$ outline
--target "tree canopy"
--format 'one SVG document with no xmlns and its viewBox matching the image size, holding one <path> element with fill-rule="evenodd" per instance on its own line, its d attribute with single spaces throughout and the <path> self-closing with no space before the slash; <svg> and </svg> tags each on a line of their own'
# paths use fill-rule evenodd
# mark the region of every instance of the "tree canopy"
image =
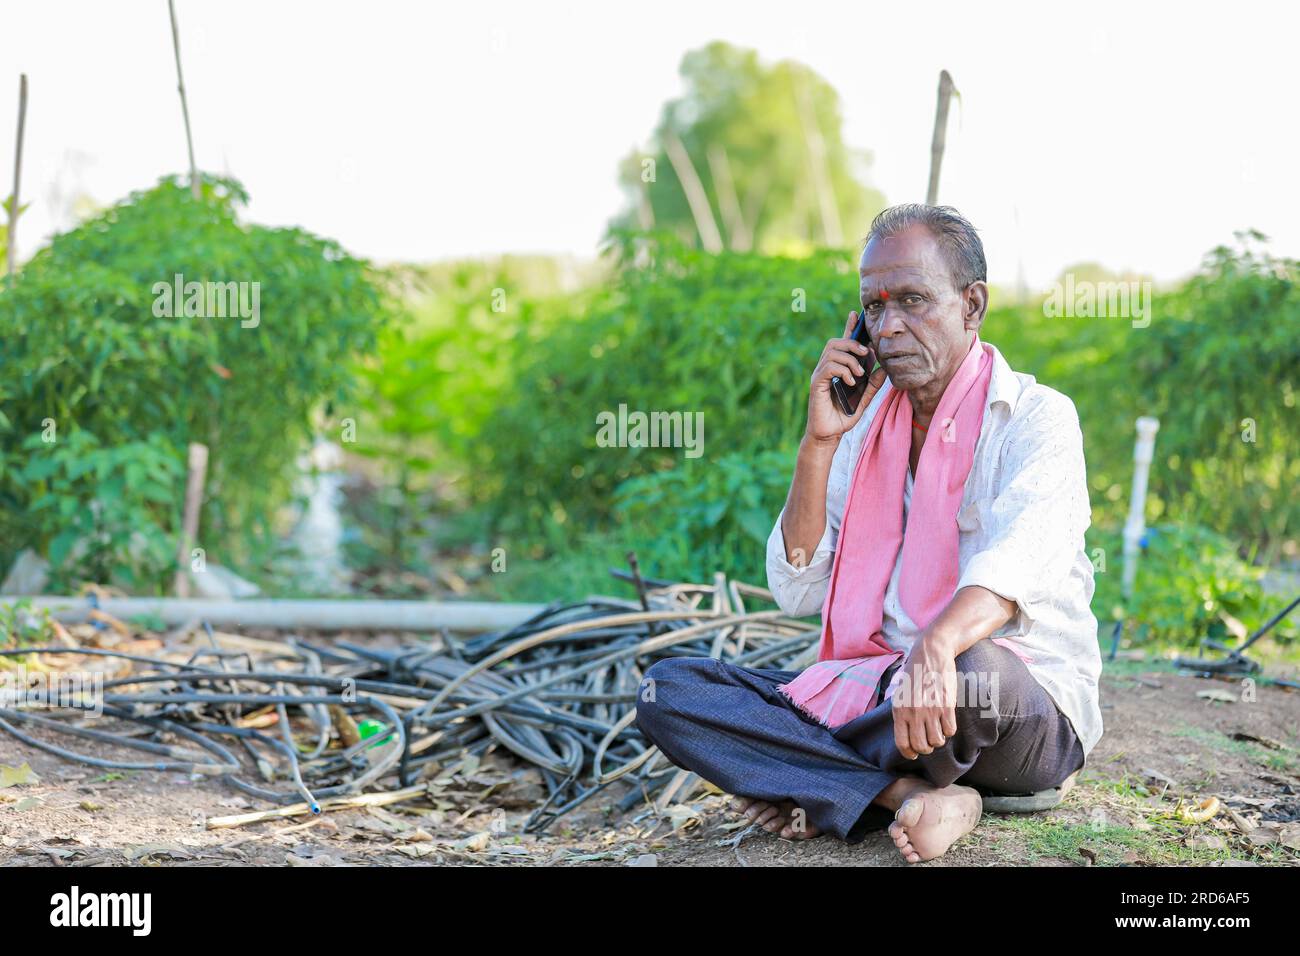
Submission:
<svg viewBox="0 0 1300 956">
<path fill-rule="evenodd" d="M 716 42 L 685 55 L 680 70 L 686 84 L 685 96 L 666 102 L 648 150 L 632 152 L 620 165 L 620 181 L 629 196 L 629 207 L 611 224 L 618 228 L 664 229 L 708 251 L 801 252 L 812 246 L 842 247 L 865 230 L 866 221 L 885 204 L 882 195 L 859 180 L 870 166 L 870 153 L 850 149 L 842 140 L 840 99 L 834 88 L 807 66 L 788 60 L 766 66 L 754 51 Z"/>
</svg>

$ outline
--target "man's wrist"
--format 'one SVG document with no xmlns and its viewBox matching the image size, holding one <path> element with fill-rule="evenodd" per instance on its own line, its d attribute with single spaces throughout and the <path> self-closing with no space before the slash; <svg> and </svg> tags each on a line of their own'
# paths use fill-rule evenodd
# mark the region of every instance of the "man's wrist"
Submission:
<svg viewBox="0 0 1300 956">
<path fill-rule="evenodd" d="M 831 438 L 819 438 L 805 433 L 801 441 L 798 453 L 800 458 L 829 462 L 833 458 L 843 436 L 835 436 Z"/>
<path fill-rule="evenodd" d="M 922 640 L 927 648 L 933 651 L 940 652 L 954 658 L 965 649 L 960 646 L 962 637 L 961 632 L 953 628 L 940 625 L 933 625 L 923 633 Z"/>
</svg>

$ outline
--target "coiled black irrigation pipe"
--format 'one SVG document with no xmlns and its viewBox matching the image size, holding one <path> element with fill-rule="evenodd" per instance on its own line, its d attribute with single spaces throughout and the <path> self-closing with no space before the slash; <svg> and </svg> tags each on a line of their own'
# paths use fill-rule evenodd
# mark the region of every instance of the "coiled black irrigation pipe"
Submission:
<svg viewBox="0 0 1300 956">
<path fill-rule="evenodd" d="M 223 649 L 207 627 L 211 645 L 179 661 L 92 648 L 34 647 L 0 650 L 0 658 L 88 656 L 128 661 L 132 673 L 105 679 L 89 693 L 56 679 L 43 689 L 22 688 L 0 695 L 0 728 L 25 745 L 103 770 L 151 770 L 217 776 L 252 797 L 278 804 L 302 802 L 319 814 L 322 800 L 353 794 L 384 781 L 408 787 L 459 758 L 500 747 L 539 769 L 549 795 L 525 822 L 525 832 L 537 832 L 623 777 L 636 784 L 622 803 L 625 809 L 660 792 L 659 805 L 690 795 L 692 778 L 667 763 L 632 724 L 644 673 L 655 660 L 671 656 L 710 656 L 747 665 L 792 669 L 809 661 L 817 629 L 774 610 L 746 611 L 745 599 L 771 600 L 766 591 L 716 576 L 713 586 L 642 580 L 634 565 L 633 574 L 613 573 L 637 585 L 638 601 L 602 597 L 551 606 L 519 626 L 462 640 L 447 637 L 437 651 L 421 643 L 386 650 L 342 640 L 329 644 L 290 638 L 279 652 L 253 660 L 248 651 Z M 29 733 L 35 729 L 138 752 L 142 759 L 89 755 Z M 382 726 L 364 739 L 331 747 L 341 715 L 370 717 Z M 240 724 L 251 711 L 275 709 L 276 734 Z M 299 716 L 295 734 L 289 713 Z"/>
</svg>

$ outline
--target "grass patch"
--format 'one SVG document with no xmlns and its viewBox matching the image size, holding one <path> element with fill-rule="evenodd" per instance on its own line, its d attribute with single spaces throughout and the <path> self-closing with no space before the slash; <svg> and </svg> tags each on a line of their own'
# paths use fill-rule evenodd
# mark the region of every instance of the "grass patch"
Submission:
<svg viewBox="0 0 1300 956">
<path fill-rule="evenodd" d="M 1118 678 L 1132 678 L 1142 675 L 1157 673 L 1178 673 L 1171 658 L 1153 656 L 1158 652 L 1152 650 L 1152 655 L 1142 660 L 1131 660 L 1120 658 L 1113 660 L 1106 659 L 1108 648 L 1103 646 L 1103 676 Z"/>
<path fill-rule="evenodd" d="M 1273 750 L 1252 742 L 1237 740 L 1219 731 L 1187 725 L 1183 725 L 1171 731 L 1171 736 L 1186 738 L 1213 750 L 1239 756 L 1253 763 L 1270 769 L 1288 772 L 1293 771 L 1299 765 L 1293 753 Z"/>
<path fill-rule="evenodd" d="M 1120 779 L 1098 779 L 1079 784 L 1061 807 L 1049 813 L 1017 815 L 986 815 L 973 837 L 1001 862 L 1018 865 L 1032 865 L 1055 859 L 1070 865 L 1086 865 L 1090 853 L 1095 865 L 1204 865 L 1231 862 L 1270 862 L 1276 859 L 1272 854 L 1259 855 L 1234 832 L 1221 830 L 1210 824 L 1186 824 L 1171 816 L 1175 801 L 1152 802 L 1145 787 L 1126 776 Z M 1224 841 L 1222 847 L 1188 845 L 1197 836 L 1214 836 Z"/>
<path fill-rule="evenodd" d="M 1223 848 L 1192 848 L 1183 841 L 1198 828 L 1181 825 L 1171 820 L 1152 817 L 1146 820 L 1152 829 L 1146 830 L 1105 821 L 1080 823 L 1026 815 L 1021 817 L 986 818 L 981 828 L 993 833 L 1004 833 L 1012 836 L 1030 864 L 1045 858 L 1054 858 L 1078 864 L 1085 862 L 1084 849 L 1095 854 L 1095 865 L 1192 865 L 1251 858 L 1233 849 L 1227 839 Z"/>
</svg>

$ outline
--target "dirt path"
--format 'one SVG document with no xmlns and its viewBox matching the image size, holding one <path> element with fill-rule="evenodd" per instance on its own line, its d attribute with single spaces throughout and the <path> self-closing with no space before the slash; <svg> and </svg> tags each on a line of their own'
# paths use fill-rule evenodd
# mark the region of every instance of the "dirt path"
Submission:
<svg viewBox="0 0 1300 956">
<path fill-rule="evenodd" d="M 621 793 L 565 817 L 544 837 L 516 835 L 541 786 L 534 772 L 496 755 L 446 770 L 433 786 L 433 800 L 379 809 L 336 811 L 317 820 L 293 819 L 220 830 L 204 828 L 206 818 L 258 809 L 221 782 L 152 773 L 103 774 L 29 749 L 0 733 L 0 765 L 30 764 L 40 782 L 0 788 L 0 865 L 300 865 L 458 863 L 493 865 L 903 865 L 883 834 L 852 848 L 828 839 L 793 844 L 760 832 L 748 835 L 736 847 L 718 845 L 744 832 L 719 795 L 703 796 L 677 811 L 674 819 L 657 820 L 641 806 L 621 814 L 614 805 Z M 1300 863 L 1300 693 L 1264 686 L 1243 698 L 1241 684 L 1199 680 L 1139 664 L 1119 664 L 1103 678 L 1104 735 L 1075 789 L 1053 812 L 1018 816 L 986 816 L 979 829 L 933 865 L 1023 864 L 1052 865 L 1193 863 L 1243 865 Z M 1236 823 L 1225 809 L 1206 823 L 1184 823 L 1174 815 L 1180 798 L 1196 803 L 1213 795 L 1238 815 Z M 1232 702 L 1197 696 L 1215 690 Z"/>
</svg>

